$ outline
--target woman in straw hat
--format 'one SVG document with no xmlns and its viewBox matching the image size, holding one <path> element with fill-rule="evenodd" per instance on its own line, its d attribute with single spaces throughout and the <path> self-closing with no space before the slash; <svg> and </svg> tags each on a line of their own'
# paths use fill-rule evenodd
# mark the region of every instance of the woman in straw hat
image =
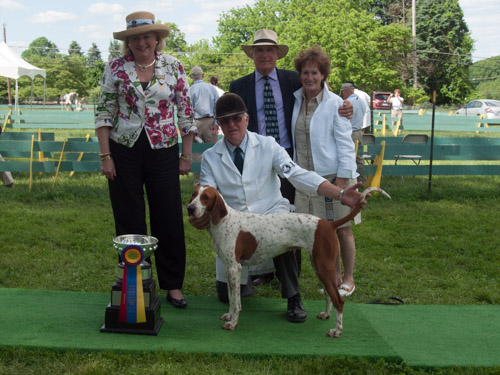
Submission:
<svg viewBox="0 0 500 375">
<path fill-rule="evenodd" d="M 101 80 L 101 91 L 95 119 L 96 133 L 100 144 L 101 170 L 108 180 L 111 202 L 115 221 L 116 235 L 131 234 L 147 234 L 146 211 L 143 189 L 145 185 L 149 210 L 151 234 L 159 240 L 155 258 L 160 289 L 168 290 L 167 299 L 174 307 L 183 308 L 188 305 L 182 294 L 186 258 L 179 174 L 188 174 L 191 168 L 191 147 L 193 137 L 197 132 L 194 122 L 187 77 L 181 62 L 169 55 L 159 53 L 165 46 L 164 39 L 170 34 L 168 25 L 156 24 L 154 15 L 149 12 L 135 12 L 126 17 L 127 30 L 113 33 L 114 38 L 123 41 L 122 51 L 123 55 L 110 61 L 106 67 Z M 178 132 L 182 137 L 182 152 L 179 157 Z M 174 119 L 174 109 L 177 109 L 178 122 L 177 129 Z"/>
</svg>

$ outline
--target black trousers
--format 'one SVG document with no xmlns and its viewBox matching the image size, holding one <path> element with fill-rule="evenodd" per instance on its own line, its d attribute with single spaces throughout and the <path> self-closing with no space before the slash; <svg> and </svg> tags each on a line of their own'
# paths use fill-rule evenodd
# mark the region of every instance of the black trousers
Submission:
<svg viewBox="0 0 500 375">
<path fill-rule="evenodd" d="M 299 293 L 298 276 L 301 271 L 301 249 L 297 249 L 283 254 L 272 259 L 276 270 L 276 274 L 282 285 L 282 298 L 289 298 Z M 280 178 L 281 184 L 281 192 L 283 197 L 289 200 L 290 204 L 294 204 L 295 189 L 291 183 L 286 179 Z M 286 149 L 291 158 L 293 156 L 291 148 Z"/>
<path fill-rule="evenodd" d="M 144 130 L 141 135 L 132 148 L 127 147 L 110 140 L 110 149 L 115 165 L 117 175 L 114 181 L 109 181 L 109 190 L 115 222 L 116 235 L 131 234 L 148 234 L 146 215 L 146 201 L 149 209 L 150 234 L 158 239 L 158 247 L 154 254 L 160 290 L 182 289 L 185 273 L 186 257 L 181 194 L 179 176 L 179 149 L 178 145 L 168 148 L 152 150 Z M 144 186 L 147 196 L 147 200 L 144 193 Z"/>
</svg>

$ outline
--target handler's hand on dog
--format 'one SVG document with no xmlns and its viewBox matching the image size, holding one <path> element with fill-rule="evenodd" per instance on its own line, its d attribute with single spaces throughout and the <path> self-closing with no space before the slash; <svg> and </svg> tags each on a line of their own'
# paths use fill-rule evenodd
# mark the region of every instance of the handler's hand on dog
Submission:
<svg viewBox="0 0 500 375">
<path fill-rule="evenodd" d="M 210 218 L 208 214 L 204 215 L 199 218 L 197 218 L 193 216 L 188 216 L 188 220 L 193 227 L 200 230 L 204 229 L 208 229 L 210 226 Z"/>
</svg>

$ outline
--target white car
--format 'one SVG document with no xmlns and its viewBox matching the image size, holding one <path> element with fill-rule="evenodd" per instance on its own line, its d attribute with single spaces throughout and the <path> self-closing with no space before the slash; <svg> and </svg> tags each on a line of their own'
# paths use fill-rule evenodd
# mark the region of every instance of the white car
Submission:
<svg viewBox="0 0 500 375">
<path fill-rule="evenodd" d="M 464 107 L 461 108 L 456 111 L 456 114 L 459 115 L 473 116 L 477 115 L 478 116 L 484 114 L 486 118 L 491 119 L 500 119 L 500 100 L 486 99 L 478 99 L 470 102 Z"/>
</svg>

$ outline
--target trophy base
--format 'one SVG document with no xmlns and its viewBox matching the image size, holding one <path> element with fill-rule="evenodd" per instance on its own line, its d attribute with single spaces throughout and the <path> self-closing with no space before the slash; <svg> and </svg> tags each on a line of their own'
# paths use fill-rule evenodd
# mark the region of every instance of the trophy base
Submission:
<svg viewBox="0 0 500 375">
<path fill-rule="evenodd" d="M 146 308 L 146 322 L 142 323 L 128 323 L 119 321 L 119 306 L 112 306 L 111 303 L 107 305 L 105 316 L 105 324 L 100 328 L 100 332 L 134 334 L 147 335 L 157 335 L 164 321 L 164 320 L 161 316 L 161 304 L 159 299 L 154 299 L 150 308 Z"/>
</svg>

